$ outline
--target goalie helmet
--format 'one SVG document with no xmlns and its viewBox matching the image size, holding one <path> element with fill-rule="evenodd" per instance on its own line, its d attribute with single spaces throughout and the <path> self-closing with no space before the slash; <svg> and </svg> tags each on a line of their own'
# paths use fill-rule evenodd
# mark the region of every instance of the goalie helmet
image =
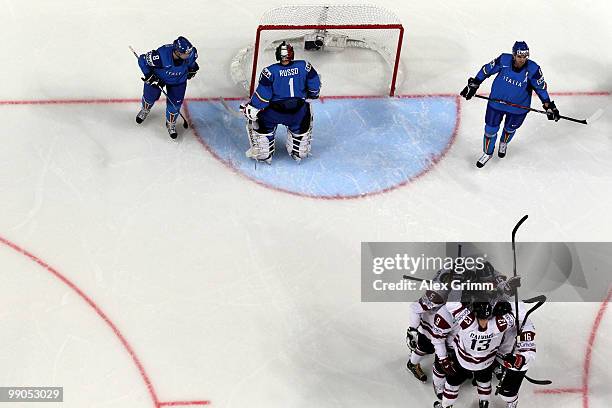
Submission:
<svg viewBox="0 0 612 408">
<path fill-rule="evenodd" d="M 512 47 L 512 51 L 513 55 L 523 57 L 529 57 L 529 48 L 525 41 L 516 41 Z"/>
<path fill-rule="evenodd" d="M 186 38 L 182 36 L 179 36 L 173 43 L 173 49 L 179 53 L 184 54 L 191 54 L 193 47 L 190 41 Z"/>
<path fill-rule="evenodd" d="M 277 46 L 275 54 L 276 60 L 280 62 L 284 59 L 288 60 L 289 61 L 293 61 L 294 59 L 294 53 L 293 46 L 283 41 L 282 43 Z"/>
</svg>

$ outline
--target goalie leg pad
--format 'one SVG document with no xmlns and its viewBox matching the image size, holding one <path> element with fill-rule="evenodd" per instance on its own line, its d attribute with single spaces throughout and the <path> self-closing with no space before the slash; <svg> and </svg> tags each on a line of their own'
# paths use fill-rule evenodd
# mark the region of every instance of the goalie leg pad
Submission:
<svg viewBox="0 0 612 408">
<path fill-rule="evenodd" d="M 247 133 L 250 145 L 250 148 L 245 152 L 246 156 L 258 161 L 264 161 L 270 165 L 275 149 L 275 128 L 269 133 L 260 133 L 254 128 L 253 123 L 257 123 L 249 121 L 246 126 Z"/>
<path fill-rule="evenodd" d="M 298 162 L 307 157 L 310 156 L 311 149 L 313 122 L 313 117 L 308 103 L 306 106 L 306 112 L 304 117 L 300 124 L 299 130 L 298 131 L 302 133 L 296 133 L 289 129 L 287 134 L 286 147 L 287 151 L 292 158 Z"/>
</svg>

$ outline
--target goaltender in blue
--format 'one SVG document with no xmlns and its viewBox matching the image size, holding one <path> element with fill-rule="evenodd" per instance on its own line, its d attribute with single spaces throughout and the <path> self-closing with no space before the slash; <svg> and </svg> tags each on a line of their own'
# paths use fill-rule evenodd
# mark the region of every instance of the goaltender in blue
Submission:
<svg viewBox="0 0 612 408">
<path fill-rule="evenodd" d="M 416 290 L 420 291 L 427 290 L 440 291 L 452 289 L 453 290 L 480 291 L 495 291 L 495 285 L 490 282 L 472 282 L 468 280 L 464 282 L 458 279 L 446 283 L 429 280 L 424 280 L 420 282 L 404 279 L 400 281 L 398 282 L 384 282 L 381 280 L 377 280 L 373 281 L 373 288 L 377 291 L 394 291 L 403 290 L 412 291 Z"/>
</svg>

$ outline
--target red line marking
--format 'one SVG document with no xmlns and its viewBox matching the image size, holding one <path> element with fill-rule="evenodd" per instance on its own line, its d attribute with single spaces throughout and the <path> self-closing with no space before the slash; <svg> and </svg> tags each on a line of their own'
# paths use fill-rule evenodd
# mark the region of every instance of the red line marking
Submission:
<svg viewBox="0 0 612 408">
<path fill-rule="evenodd" d="M 582 388 L 563 388 L 553 389 L 535 390 L 534 393 L 539 394 L 561 394 L 578 393 L 582 394 L 582 408 L 589 408 L 589 390 L 590 371 L 592 359 L 592 353 L 597 335 L 607 307 L 612 298 L 612 287 L 608 292 L 606 299 L 602 303 L 598 311 L 591 330 L 587 344 L 583 368 Z"/>
<path fill-rule="evenodd" d="M 602 320 L 608 304 L 612 296 L 612 289 L 610 289 L 606 299 L 602 303 L 599 309 L 590 334 L 588 342 L 583 371 L 583 394 L 582 398 L 583 402 L 583 408 L 589 408 L 589 382 L 592 352 L 597 334 Z"/>
<path fill-rule="evenodd" d="M 159 401 L 153 385 L 145 369 L 140 360 L 137 356 L 133 348 L 119 329 L 93 300 L 86 294 L 73 282 L 40 258 L 12 242 L 0 236 L 0 242 L 20 254 L 23 255 L 36 263 L 56 277 L 71 289 L 87 303 L 94 311 L 109 327 L 116 336 L 131 358 L 137 369 L 149 393 L 155 408 L 159 408 L 162 404 Z M 208 401 L 198 401 L 207 404 L 211 403 Z"/>
<path fill-rule="evenodd" d="M 460 126 L 461 112 L 460 96 L 456 95 L 446 95 L 445 93 L 444 97 L 452 97 L 456 99 L 456 122 L 452 134 L 446 147 L 438 156 L 434 157 L 430 164 L 426 167 L 418 174 L 396 185 L 383 189 L 358 195 L 334 196 L 329 196 L 301 193 L 281 188 L 265 183 L 242 172 L 230 162 L 226 161 L 216 154 L 204 140 L 204 139 L 198 132 L 197 128 L 192 126 L 193 131 L 201 145 L 216 159 L 228 168 L 232 172 L 261 186 L 271 190 L 285 193 L 304 198 L 309 198 L 325 200 L 346 200 L 359 199 L 386 193 L 404 186 L 418 179 L 435 167 L 440 160 L 444 158 L 454 143 Z M 441 97 L 441 95 L 422 95 L 420 96 L 410 95 L 409 98 L 428 97 Z M 185 114 L 189 120 L 189 114 L 188 103 L 185 103 Z M 365 98 L 390 98 L 387 96 L 365 96 Z M 343 99 L 346 97 L 324 97 L 328 99 Z M 357 99 L 362 97 L 347 97 L 350 99 Z M 398 96 L 397 97 L 402 98 L 405 96 Z"/>
<path fill-rule="evenodd" d="M 562 388 L 558 389 L 552 389 L 538 390 L 534 391 L 535 393 L 540 394 L 554 394 L 575 393 L 583 393 L 583 388 Z"/>
<path fill-rule="evenodd" d="M 67 104 L 103 104 L 126 103 L 136 103 L 140 102 L 141 98 L 93 98 L 89 99 L 68 99 L 14 100 L 0 100 L 0 105 L 43 105 L 54 104 L 58 105 Z M 611 91 L 568 91 L 564 92 L 549 93 L 552 96 L 611 96 Z M 412 98 L 435 97 L 455 97 L 459 93 L 425 93 L 421 94 L 402 94 L 394 96 L 396 98 Z M 323 96 L 320 98 L 323 103 L 325 99 L 353 99 L 376 98 L 389 98 L 389 96 L 383 95 L 363 95 L 359 96 L 349 95 L 345 96 L 339 95 L 332 95 L 330 96 Z M 192 101 L 213 101 L 218 100 L 222 97 L 198 97 L 200 98 L 185 98 L 185 102 Z M 246 100 L 246 97 L 223 97 L 226 100 Z M 162 97 L 161 101 L 165 100 Z"/>
</svg>

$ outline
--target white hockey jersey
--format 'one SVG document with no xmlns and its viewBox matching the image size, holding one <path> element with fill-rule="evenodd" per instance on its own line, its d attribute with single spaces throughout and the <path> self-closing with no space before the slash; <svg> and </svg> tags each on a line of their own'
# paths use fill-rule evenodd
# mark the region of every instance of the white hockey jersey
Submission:
<svg viewBox="0 0 612 408">
<path fill-rule="evenodd" d="M 525 315 L 528 309 L 526 305 L 522 302 L 519 302 L 519 319 L 518 323 L 508 330 L 504 337 L 504 340 L 499 349 L 499 354 L 504 355 L 513 352 L 515 337 L 517 341 L 517 347 L 513 354 L 521 354 L 525 359 L 525 363 L 520 371 L 525 371 L 529 368 L 529 364 L 534 362 L 536 357 L 536 349 L 535 336 L 536 332 L 535 327 L 530 319 L 526 320 L 520 334 L 517 339 L 517 331 L 525 318 Z M 513 313 L 515 312 L 515 306 L 513 301 L 511 304 Z"/>
<path fill-rule="evenodd" d="M 453 303 L 446 306 L 448 310 L 454 319 L 455 325 L 450 335 L 453 336 L 453 341 L 456 355 L 458 361 L 463 368 L 473 371 L 478 371 L 484 369 L 492 364 L 498 352 L 498 350 L 504 341 L 504 336 L 507 331 L 515 326 L 515 318 L 510 314 L 505 314 L 499 317 L 493 316 L 488 321 L 486 329 L 481 329 L 475 315 L 468 307 L 460 303 Z"/>
</svg>

